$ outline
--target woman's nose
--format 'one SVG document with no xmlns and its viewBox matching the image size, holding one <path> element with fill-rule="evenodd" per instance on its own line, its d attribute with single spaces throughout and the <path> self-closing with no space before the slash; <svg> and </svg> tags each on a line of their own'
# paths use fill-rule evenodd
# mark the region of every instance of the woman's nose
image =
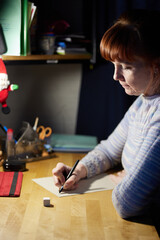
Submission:
<svg viewBox="0 0 160 240">
<path fill-rule="evenodd" d="M 117 81 L 124 79 L 121 69 L 119 67 L 115 67 L 114 70 L 113 78 L 116 82 Z"/>
</svg>

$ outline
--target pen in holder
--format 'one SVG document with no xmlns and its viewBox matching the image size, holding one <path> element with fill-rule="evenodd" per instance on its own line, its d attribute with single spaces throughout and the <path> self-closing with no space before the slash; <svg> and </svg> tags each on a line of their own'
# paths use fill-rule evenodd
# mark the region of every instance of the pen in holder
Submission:
<svg viewBox="0 0 160 240">
<path fill-rule="evenodd" d="M 7 133 L 6 142 L 6 158 L 3 164 L 4 171 L 22 171 L 26 170 L 26 162 L 28 162 L 46 159 L 50 156 L 44 156 L 41 154 L 45 151 L 44 145 L 45 141 L 39 138 L 39 135 L 36 130 L 35 131 L 28 122 L 23 122 L 21 129 L 19 130 L 18 134 L 13 137 L 13 131 L 12 129 L 8 129 Z"/>
<path fill-rule="evenodd" d="M 8 129 L 7 131 L 6 144 L 6 158 L 3 164 L 3 167 L 4 171 L 22 171 L 26 170 L 26 163 L 23 161 L 19 161 L 16 155 L 15 150 L 15 145 L 16 145 L 13 135 L 13 131 L 12 129 Z"/>
<path fill-rule="evenodd" d="M 7 158 L 9 159 L 13 159 L 15 155 L 15 142 L 13 138 L 13 131 L 12 129 L 8 129 L 7 132 L 6 146 Z"/>
<path fill-rule="evenodd" d="M 40 140 L 36 131 L 31 126 L 28 122 L 23 122 L 22 126 L 15 138 L 17 142 L 15 146 L 16 155 L 18 155 L 20 159 L 24 158 L 28 158 L 27 159 L 41 156 L 42 153 L 44 148 L 44 143 L 41 141 Z"/>
</svg>

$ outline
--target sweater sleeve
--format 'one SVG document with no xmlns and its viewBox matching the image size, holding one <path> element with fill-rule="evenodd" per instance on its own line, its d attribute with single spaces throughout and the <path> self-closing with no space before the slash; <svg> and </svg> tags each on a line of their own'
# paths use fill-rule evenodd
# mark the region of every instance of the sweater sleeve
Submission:
<svg viewBox="0 0 160 240">
<path fill-rule="evenodd" d="M 112 168 L 121 162 L 121 156 L 125 142 L 127 137 L 128 121 L 128 115 L 129 113 L 127 112 L 124 117 L 119 124 L 112 134 L 109 136 L 107 140 L 104 140 L 100 142 L 100 144 L 95 147 L 95 149 L 90 152 L 82 159 L 81 164 L 82 162 L 85 166 L 87 170 L 87 176 L 88 178 L 100 173 L 104 172 L 109 169 Z"/>
<path fill-rule="evenodd" d="M 122 181 L 114 189 L 112 193 L 112 198 L 113 204 L 119 214 L 123 218 L 127 218 L 133 216 L 139 215 L 144 213 L 152 202 L 157 191 L 160 185 L 160 130 L 159 115 L 157 118 L 148 128 L 146 135 L 139 151 L 137 154 L 135 159 L 132 159 L 133 163 L 132 166 Z"/>
</svg>

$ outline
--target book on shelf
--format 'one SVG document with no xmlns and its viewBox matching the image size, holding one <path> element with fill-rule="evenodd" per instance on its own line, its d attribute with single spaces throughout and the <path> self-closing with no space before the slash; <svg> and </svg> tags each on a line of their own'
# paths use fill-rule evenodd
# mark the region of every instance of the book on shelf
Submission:
<svg viewBox="0 0 160 240">
<path fill-rule="evenodd" d="M 63 43 L 65 47 L 65 53 L 77 53 L 75 54 L 87 53 L 89 52 L 90 40 L 86 39 L 84 35 L 79 34 L 67 34 L 69 35 L 60 36 L 56 36 L 56 44 L 55 51 L 57 50 L 61 42 L 62 43 Z"/>
<path fill-rule="evenodd" d="M 28 3 L 28 24 L 30 28 L 32 23 L 32 22 L 34 18 L 37 7 L 33 4 L 35 3 L 29 2 Z"/>
<path fill-rule="evenodd" d="M 22 55 L 26 56 L 28 52 L 28 14 L 29 16 L 28 11 L 28 0 L 22 0 L 21 5 L 21 55 Z"/>
<path fill-rule="evenodd" d="M 36 6 L 31 2 L 27 0 L 21 0 L 21 55 L 25 56 L 31 53 L 30 38 L 30 29 L 32 25 L 32 22 L 34 18 L 36 10 Z"/>
<path fill-rule="evenodd" d="M 3 30 L 1 24 L 0 25 L 0 55 L 1 55 L 5 53 L 6 53 L 7 49 L 7 47 L 5 39 Z"/>
<path fill-rule="evenodd" d="M 5 55 L 12 55 L 14 56 L 27 55 L 30 49 L 29 29 L 31 25 L 36 9 L 36 6 L 32 3 L 31 3 L 27 0 L 3 0 L 0 5 L 0 23 L 2 27 L 7 47 L 7 51 L 6 51 Z"/>
<path fill-rule="evenodd" d="M 5 39 L 7 47 L 7 51 L 6 51 L 5 55 L 20 55 L 20 51 L 21 51 L 20 47 L 20 43 L 21 25 L 21 0 L 4 0 L 0 5 L 0 23 L 2 27 L 4 34 Z"/>
</svg>

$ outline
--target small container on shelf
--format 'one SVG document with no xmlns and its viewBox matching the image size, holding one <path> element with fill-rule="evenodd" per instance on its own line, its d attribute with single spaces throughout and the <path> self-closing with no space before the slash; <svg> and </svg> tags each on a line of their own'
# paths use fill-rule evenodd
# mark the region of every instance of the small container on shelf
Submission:
<svg viewBox="0 0 160 240">
<path fill-rule="evenodd" d="M 64 50 L 66 50 L 66 46 L 65 42 L 57 42 L 57 44 L 56 53 L 60 55 L 65 55 L 66 51 Z"/>
<path fill-rule="evenodd" d="M 39 49 L 40 53 L 50 55 L 54 54 L 55 42 L 55 34 L 48 32 L 50 33 L 46 33 L 42 35 L 41 36 L 39 40 Z"/>
</svg>

